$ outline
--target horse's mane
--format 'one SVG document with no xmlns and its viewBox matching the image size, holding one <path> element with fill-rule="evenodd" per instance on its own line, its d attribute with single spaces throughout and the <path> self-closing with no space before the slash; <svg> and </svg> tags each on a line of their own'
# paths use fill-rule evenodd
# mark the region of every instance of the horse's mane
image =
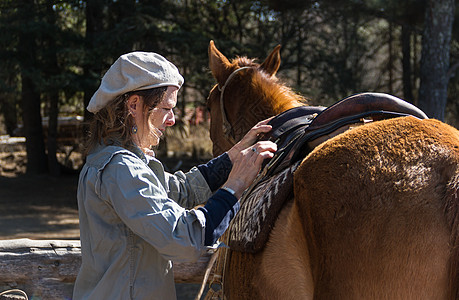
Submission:
<svg viewBox="0 0 459 300">
<path fill-rule="evenodd" d="M 251 85 L 252 85 L 250 90 L 255 91 L 259 91 L 263 93 L 260 98 L 266 100 L 266 105 L 272 108 L 275 113 L 277 114 L 294 107 L 305 105 L 307 101 L 304 97 L 295 92 L 277 77 L 274 75 L 269 74 L 263 69 L 262 69 L 260 64 L 256 63 L 254 59 L 250 59 L 246 57 L 237 57 L 232 62 L 232 64 L 240 68 L 245 66 L 252 67 L 256 70 L 252 78 Z"/>
</svg>

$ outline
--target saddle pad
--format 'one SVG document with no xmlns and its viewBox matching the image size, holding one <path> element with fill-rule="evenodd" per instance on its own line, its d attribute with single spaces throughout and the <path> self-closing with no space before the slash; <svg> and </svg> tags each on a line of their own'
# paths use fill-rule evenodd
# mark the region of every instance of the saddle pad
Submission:
<svg viewBox="0 0 459 300">
<path fill-rule="evenodd" d="M 232 221 L 228 230 L 229 236 L 228 244 L 231 249 L 236 251 L 254 253 L 262 249 L 266 242 L 280 210 L 285 202 L 293 196 L 293 174 L 300 163 L 299 161 L 275 175 L 264 179 L 253 186 L 240 200 L 241 205 L 241 209 Z"/>
</svg>

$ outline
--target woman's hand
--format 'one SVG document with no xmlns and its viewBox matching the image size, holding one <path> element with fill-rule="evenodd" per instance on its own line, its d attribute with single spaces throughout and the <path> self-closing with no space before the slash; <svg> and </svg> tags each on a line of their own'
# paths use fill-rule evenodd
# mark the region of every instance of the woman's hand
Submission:
<svg viewBox="0 0 459 300">
<path fill-rule="evenodd" d="M 256 124 L 246 135 L 243 139 L 229 150 L 228 154 L 232 162 L 233 166 L 228 178 L 224 186 L 228 187 L 235 191 L 235 196 L 239 199 L 246 188 L 250 186 L 260 170 L 263 162 L 265 159 L 272 158 L 277 150 L 277 145 L 270 141 L 260 141 L 256 143 L 255 142 L 259 134 L 269 132 L 272 128 L 271 126 L 266 124 L 271 118 Z"/>
<path fill-rule="evenodd" d="M 250 130 L 240 141 L 229 150 L 227 152 L 232 162 L 234 162 L 234 160 L 235 156 L 243 150 L 253 145 L 257 140 L 259 135 L 263 133 L 269 132 L 272 128 L 272 126 L 267 124 L 273 117 L 266 119 L 258 123 L 253 127 Z"/>
<path fill-rule="evenodd" d="M 270 141 L 261 141 L 235 154 L 232 160 L 233 165 L 232 169 L 224 186 L 228 187 L 235 191 L 235 196 L 239 199 L 246 188 L 248 188 L 256 177 L 260 170 L 264 160 L 268 158 L 272 158 L 277 149 L 277 145 Z"/>
</svg>

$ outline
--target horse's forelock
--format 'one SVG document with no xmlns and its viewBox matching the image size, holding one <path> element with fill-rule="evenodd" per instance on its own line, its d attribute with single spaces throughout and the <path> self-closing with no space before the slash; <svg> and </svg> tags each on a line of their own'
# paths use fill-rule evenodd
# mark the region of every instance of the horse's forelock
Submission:
<svg viewBox="0 0 459 300">
<path fill-rule="evenodd" d="M 242 56 L 238 56 L 231 61 L 234 68 L 235 69 L 242 67 L 255 67 L 259 65 L 255 62 L 255 59 L 249 59 L 248 57 Z"/>
</svg>

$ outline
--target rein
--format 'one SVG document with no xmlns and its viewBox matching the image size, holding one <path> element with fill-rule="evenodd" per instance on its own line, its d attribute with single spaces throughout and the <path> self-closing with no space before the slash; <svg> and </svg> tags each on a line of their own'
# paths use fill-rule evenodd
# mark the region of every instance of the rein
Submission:
<svg viewBox="0 0 459 300">
<path fill-rule="evenodd" d="M 223 276 L 229 248 L 225 247 L 222 249 L 219 248 L 213 253 L 206 269 L 203 281 L 200 290 L 194 300 L 200 300 L 203 294 L 205 286 L 214 267 L 214 264 L 217 264 L 210 283 L 210 288 L 204 300 L 211 299 L 224 299 L 223 290 Z M 222 128 L 226 139 L 231 143 L 236 144 L 232 126 L 228 120 L 224 106 L 224 91 L 233 78 L 241 71 L 253 68 L 246 66 L 237 69 L 230 74 L 222 87 L 218 84 L 217 86 L 220 93 L 220 107 L 222 119 Z M 219 290 L 214 290 L 213 285 L 220 286 Z M 229 239 L 229 235 L 227 234 L 222 237 L 223 238 Z M 229 242 L 225 239 L 226 244 Z"/>
<path fill-rule="evenodd" d="M 235 138 L 234 137 L 232 125 L 229 123 L 224 106 L 223 97 L 224 99 L 224 93 L 225 89 L 237 73 L 243 70 L 252 68 L 253 67 L 249 67 L 245 66 L 247 67 L 242 67 L 237 69 L 230 74 L 222 88 L 218 85 L 218 88 L 221 94 L 220 95 L 220 106 L 222 118 L 222 126 L 223 132 L 225 136 L 231 143 L 236 144 Z"/>
</svg>

